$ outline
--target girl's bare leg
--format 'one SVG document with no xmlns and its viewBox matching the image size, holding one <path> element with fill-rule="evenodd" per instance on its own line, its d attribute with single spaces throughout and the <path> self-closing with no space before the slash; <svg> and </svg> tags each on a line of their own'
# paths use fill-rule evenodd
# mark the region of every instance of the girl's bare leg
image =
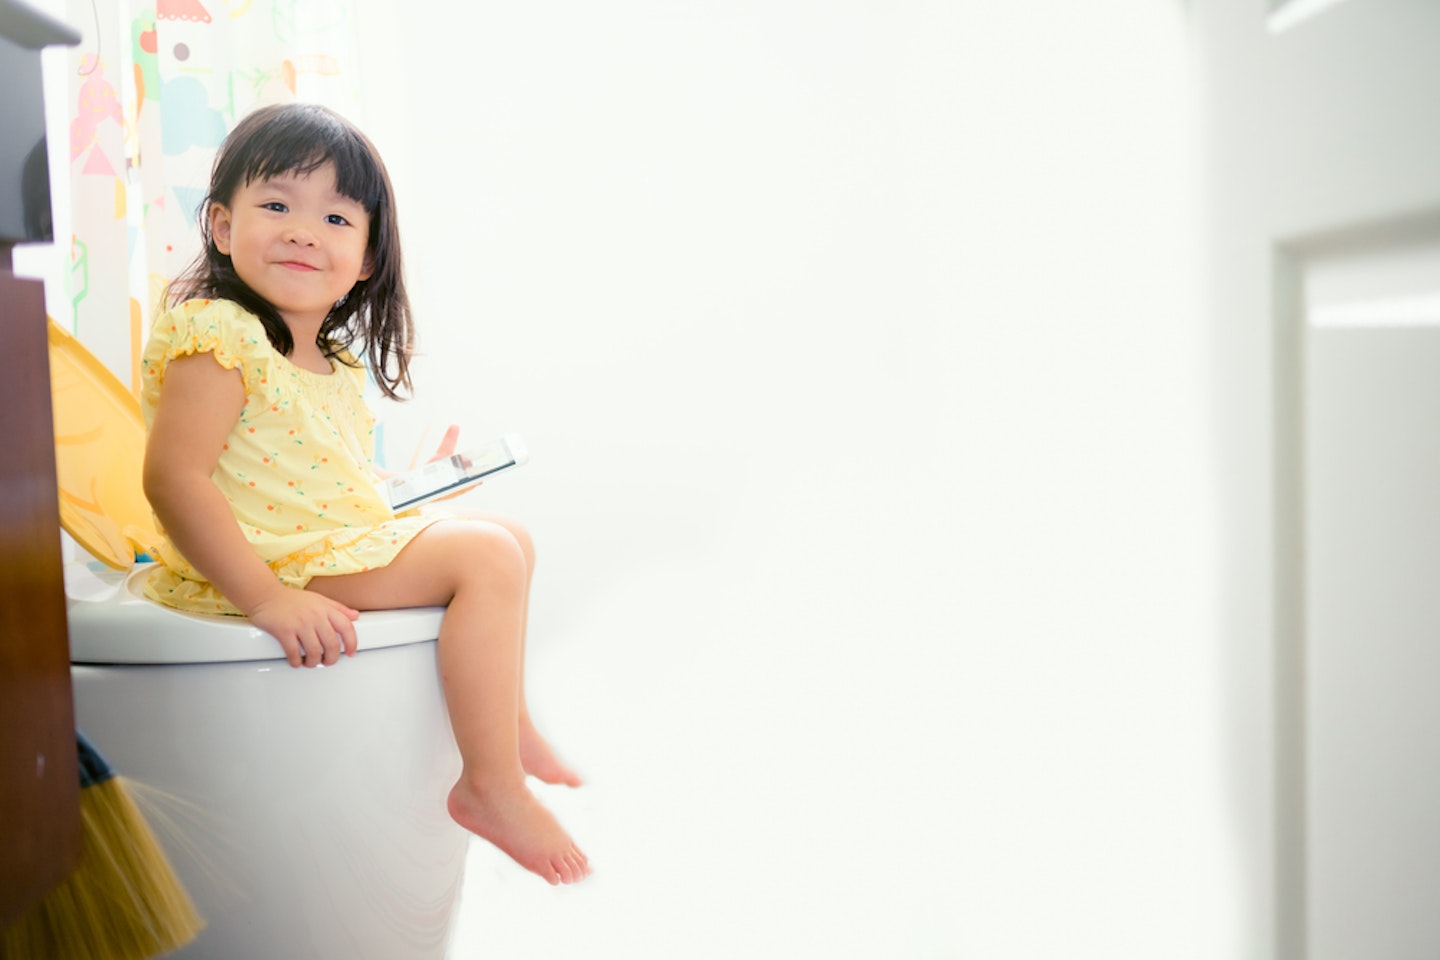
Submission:
<svg viewBox="0 0 1440 960">
<path fill-rule="evenodd" d="M 575 883 L 590 874 L 587 858 L 527 788 L 520 753 L 520 684 L 524 606 L 528 577 L 525 555 L 513 534 L 497 523 L 451 519 L 434 524 L 415 537 L 387 567 L 359 574 L 314 578 L 308 588 L 361 610 L 446 604 L 437 647 L 441 679 L 463 769 L 448 799 L 448 809 L 457 823 L 491 842 L 522 865 L 552 883 Z"/>
<path fill-rule="evenodd" d="M 478 511 L 453 511 L 462 517 L 495 523 L 503 527 L 514 536 L 524 555 L 526 566 L 525 595 L 522 609 L 521 632 L 521 654 L 519 700 L 519 751 L 523 769 L 529 774 L 547 783 L 579 787 L 582 782 L 578 774 L 559 760 L 546 740 L 540 735 L 531 718 L 527 702 L 525 680 L 525 658 L 530 586 L 535 567 L 535 553 L 532 539 L 524 526 L 514 519 L 504 515 Z"/>
</svg>

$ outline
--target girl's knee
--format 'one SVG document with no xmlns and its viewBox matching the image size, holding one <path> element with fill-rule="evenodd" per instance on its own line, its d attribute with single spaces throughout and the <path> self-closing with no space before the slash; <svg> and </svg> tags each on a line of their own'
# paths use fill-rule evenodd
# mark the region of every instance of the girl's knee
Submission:
<svg viewBox="0 0 1440 960">
<path fill-rule="evenodd" d="M 498 525 L 510 533 L 519 545 L 529 567 L 533 570 L 535 559 L 535 548 L 533 539 L 525 525 L 511 516 L 495 512 L 482 510 L 460 511 L 458 515 L 461 519 L 486 522 Z"/>
<path fill-rule="evenodd" d="M 512 535 L 520 547 L 528 567 L 533 569 L 535 558 L 535 549 L 533 540 L 526 526 L 518 520 L 507 515 L 481 511 L 470 515 L 470 519 L 487 522 L 500 526 Z"/>
<path fill-rule="evenodd" d="M 466 521 L 459 533 L 461 539 L 463 556 L 456 559 L 467 572 L 489 581 L 512 579 L 523 584 L 528 568 L 528 557 L 525 545 L 507 526 L 485 521 Z"/>
<path fill-rule="evenodd" d="M 515 539 L 521 550 L 528 568 L 533 569 L 535 560 L 535 549 L 533 540 L 527 528 L 520 521 L 510 520 L 504 525 Z"/>
</svg>

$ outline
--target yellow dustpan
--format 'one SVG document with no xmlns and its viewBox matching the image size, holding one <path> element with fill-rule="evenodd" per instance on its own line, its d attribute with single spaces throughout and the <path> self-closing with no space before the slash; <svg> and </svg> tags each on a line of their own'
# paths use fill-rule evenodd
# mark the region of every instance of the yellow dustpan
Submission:
<svg viewBox="0 0 1440 960">
<path fill-rule="evenodd" d="M 130 569 L 138 557 L 150 555 L 161 540 L 141 482 L 146 432 L 138 399 L 72 335 L 51 320 L 47 322 L 61 525 L 86 551 L 115 569 Z"/>
</svg>

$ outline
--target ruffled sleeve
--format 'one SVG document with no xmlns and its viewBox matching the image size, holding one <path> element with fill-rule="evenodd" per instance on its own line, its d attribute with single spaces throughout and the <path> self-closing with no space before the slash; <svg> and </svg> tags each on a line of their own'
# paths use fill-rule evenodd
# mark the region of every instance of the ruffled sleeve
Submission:
<svg viewBox="0 0 1440 960">
<path fill-rule="evenodd" d="M 142 381 L 141 402 L 148 425 L 158 404 L 166 368 L 172 360 L 190 355 L 210 353 L 223 368 L 240 370 L 247 396 L 267 392 L 272 351 L 260 320 L 234 302 L 223 300 L 190 300 L 159 315 L 154 324 L 142 358 Z"/>
</svg>

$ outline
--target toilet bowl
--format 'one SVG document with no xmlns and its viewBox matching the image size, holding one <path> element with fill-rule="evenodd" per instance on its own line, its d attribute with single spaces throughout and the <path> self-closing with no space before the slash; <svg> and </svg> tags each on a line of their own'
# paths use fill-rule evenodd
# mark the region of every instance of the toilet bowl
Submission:
<svg viewBox="0 0 1440 960">
<path fill-rule="evenodd" d="M 459 770 L 434 656 L 442 608 L 366 612 L 355 622 L 360 652 L 331 667 L 291 669 L 274 639 L 240 618 L 186 614 L 147 600 L 140 590 L 155 565 L 142 563 L 126 571 L 72 562 L 65 575 L 77 726 L 127 781 L 208 927 L 174 958 L 369 958 L 398 960 L 444 958 L 470 836 L 450 820 L 444 802 Z"/>
</svg>

